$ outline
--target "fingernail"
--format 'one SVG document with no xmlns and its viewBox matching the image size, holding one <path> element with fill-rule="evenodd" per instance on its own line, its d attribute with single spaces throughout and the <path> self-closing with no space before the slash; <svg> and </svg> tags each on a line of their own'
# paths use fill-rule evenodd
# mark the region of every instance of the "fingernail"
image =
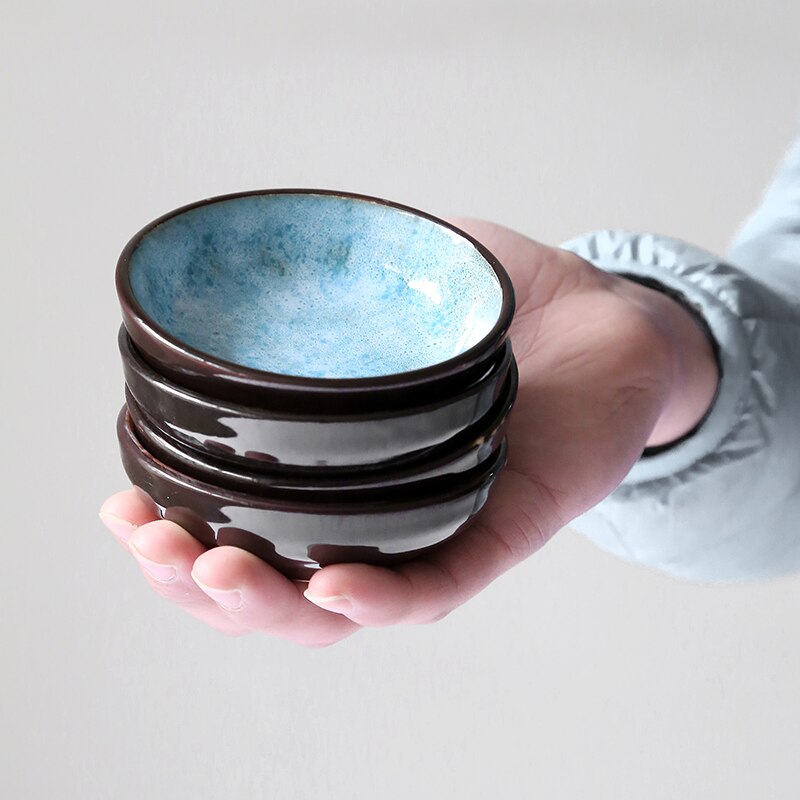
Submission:
<svg viewBox="0 0 800 800">
<path fill-rule="evenodd" d="M 227 611 L 238 611 L 242 609 L 244 604 L 242 591 L 235 589 L 221 589 L 209 586 L 198 580 L 192 575 L 193 578 L 202 591 L 208 595 L 215 602 L 222 608 Z"/>
<path fill-rule="evenodd" d="M 351 599 L 345 595 L 340 594 L 324 596 L 312 594 L 309 590 L 305 590 L 304 595 L 309 601 L 322 608 L 333 612 L 345 614 L 353 610 L 353 606 Z"/>
<path fill-rule="evenodd" d="M 162 583 L 171 583 L 177 579 L 177 570 L 175 566 L 156 562 L 142 555 L 136 548 L 132 542 L 128 542 L 129 548 L 145 572 L 156 581 Z"/>
<path fill-rule="evenodd" d="M 136 527 L 130 523 L 108 512 L 101 511 L 99 514 L 100 519 L 113 534 L 124 542 L 127 542 L 131 535 L 135 531 Z"/>
</svg>

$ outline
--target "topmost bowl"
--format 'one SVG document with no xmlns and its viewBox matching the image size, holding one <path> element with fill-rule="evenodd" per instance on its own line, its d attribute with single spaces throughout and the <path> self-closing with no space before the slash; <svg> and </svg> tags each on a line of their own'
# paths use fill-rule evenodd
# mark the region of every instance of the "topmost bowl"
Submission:
<svg viewBox="0 0 800 800">
<path fill-rule="evenodd" d="M 216 398 L 302 412 L 350 413 L 403 407 L 454 392 L 480 377 L 504 342 L 514 313 L 514 292 L 506 271 L 484 246 L 450 224 L 415 209 L 371 197 L 333 191 L 286 189 L 229 194 L 185 206 L 150 223 L 128 242 L 117 264 L 116 281 L 125 327 L 150 365 L 180 385 Z"/>
</svg>

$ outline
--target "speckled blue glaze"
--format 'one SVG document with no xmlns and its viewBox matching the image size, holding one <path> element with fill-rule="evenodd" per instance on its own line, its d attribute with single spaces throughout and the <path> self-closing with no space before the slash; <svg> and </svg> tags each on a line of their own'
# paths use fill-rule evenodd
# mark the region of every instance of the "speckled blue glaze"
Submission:
<svg viewBox="0 0 800 800">
<path fill-rule="evenodd" d="M 160 327 L 198 351 L 248 367 L 286 375 L 323 378 L 365 378 L 411 371 L 445 361 L 468 349 L 487 335 L 499 317 L 503 292 L 491 267 L 470 242 L 447 228 L 422 217 L 374 202 L 332 195 L 291 193 L 242 197 L 201 206 L 167 220 L 145 236 L 131 256 L 130 278 L 133 291 L 142 308 Z"/>
</svg>

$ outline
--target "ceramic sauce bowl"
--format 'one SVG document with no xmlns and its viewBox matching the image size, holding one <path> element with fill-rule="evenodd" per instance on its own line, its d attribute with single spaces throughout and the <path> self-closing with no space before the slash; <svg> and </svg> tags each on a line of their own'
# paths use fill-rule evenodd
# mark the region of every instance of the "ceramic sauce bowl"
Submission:
<svg viewBox="0 0 800 800">
<path fill-rule="evenodd" d="M 218 457 L 245 468 L 262 464 L 287 471 L 347 470 L 357 467 L 393 464 L 411 459 L 421 451 L 449 441 L 485 416 L 505 390 L 513 359 L 510 340 L 505 342 L 496 359 L 476 382 L 453 394 L 432 402 L 393 411 L 363 412 L 344 415 L 296 413 L 221 401 L 182 387 L 161 375 L 142 358 L 123 327 L 118 338 L 127 387 L 138 405 L 161 433 L 202 453 Z"/>
<path fill-rule="evenodd" d="M 496 360 L 514 314 L 514 296 L 510 280 L 492 253 L 465 233 L 425 212 L 375 198 L 338 192 L 293 189 L 243 193 L 204 200 L 169 213 L 144 228 L 126 246 L 117 265 L 116 280 L 124 324 L 144 360 L 176 385 L 219 400 L 299 414 L 324 415 L 378 412 L 420 406 L 452 395 L 478 381 Z"/>
<path fill-rule="evenodd" d="M 464 475 L 495 457 L 504 440 L 507 419 L 516 395 L 518 380 L 516 366 L 512 365 L 499 396 L 489 411 L 475 423 L 444 443 L 430 448 L 406 463 L 347 472 L 322 470 L 299 474 L 273 469 L 267 464 L 261 469 L 252 469 L 197 451 L 162 433 L 154 419 L 141 408 L 130 392 L 126 391 L 127 405 L 135 435 L 146 450 L 164 464 L 191 477 L 219 486 L 244 492 L 274 496 L 295 496 L 308 491 L 311 497 L 324 494 L 352 502 L 373 499 L 389 499 L 396 496 L 397 487 L 405 487 L 403 491 L 429 492 L 432 478 L 442 485 L 446 481 L 455 486 L 464 479 Z"/>
<path fill-rule="evenodd" d="M 351 562 L 390 565 L 418 556 L 456 535 L 485 502 L 491 486 L 506 458 L 505 442 L 490 460 L 463 474 L 457 486 L 432 482 L 423 494 L 398 488 L 391 499 L 359 499 L 353 502 L 305 493 L 291 498 L 227 489 L 189 476 L 165 464 L 150 453 L 139 440 L 124 406 L 118 418 L 117 430 L 123 465 L 131 482 L 145 491 L 160 506 L 163 516 L 182 526 L 206 546 L 231 545 L 250 551 L 293 579 L 307 580 L 319 567 L 334 563 Z"/>
</svg>

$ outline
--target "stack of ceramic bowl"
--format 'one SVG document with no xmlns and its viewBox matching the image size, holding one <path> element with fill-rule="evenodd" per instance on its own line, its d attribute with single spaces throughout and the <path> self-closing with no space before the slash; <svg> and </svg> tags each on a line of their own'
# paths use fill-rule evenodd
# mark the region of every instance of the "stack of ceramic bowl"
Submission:
<svg viewBox="0 0 800 800">
<path fill-rule="evenodd" d="M 505 424 L 517 391 L 517 373 L 507 333 L 514 311 L 513 287 L 501 265 L 483 246 L 449 224 L 416 210 L 373 198 L 316 190 L 278 190 L 217 197 L 170 212 L 141 230 L 123 250 L 116 273 L 124 324 L 118 336 L 126 383 L 126 402 L 117 421 L 123 464 L 131 481 L 153 498 L 165 517 L 181 524 L 207 546 L 231 544 L 251 551 L 294 579 L 307 579 L 318 567 L 339 562 L 390 564 L 419 555 L 455 535 L 482 506 L 506 456 Z"/>
</svg>

